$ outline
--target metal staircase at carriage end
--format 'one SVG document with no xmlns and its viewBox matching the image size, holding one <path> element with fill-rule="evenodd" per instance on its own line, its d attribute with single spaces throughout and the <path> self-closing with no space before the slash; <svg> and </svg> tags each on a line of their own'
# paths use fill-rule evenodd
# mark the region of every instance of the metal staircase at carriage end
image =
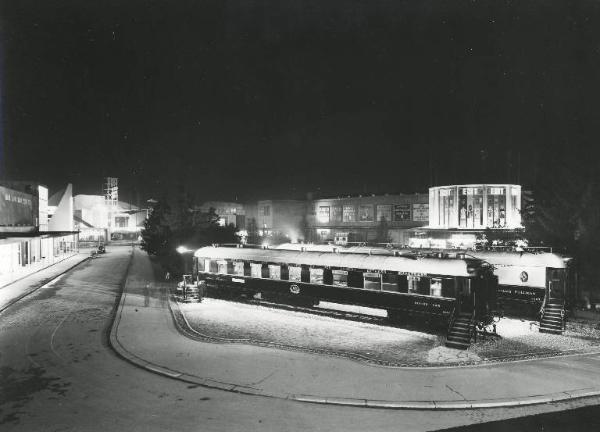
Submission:
<svg viewBox="0 0 600 432">
<path fill-rule="evenodd" d="M 470 346 L 475 324 L 472 314 L 468 313 L 460 313 L 452 320 L 448 329 L 447 338 L 445 343 L 446 347 L 461 349 L 466 349 Z"/>
<path fill-rule="evenodd" d="M 540 322 L 539 333 L 562 334 L 564 330 L 565 321 L 564 320 L 564 301 L 560 300 L 550 299 L 545 302 L 542 311 L 542 315 Z"/>
</svg>

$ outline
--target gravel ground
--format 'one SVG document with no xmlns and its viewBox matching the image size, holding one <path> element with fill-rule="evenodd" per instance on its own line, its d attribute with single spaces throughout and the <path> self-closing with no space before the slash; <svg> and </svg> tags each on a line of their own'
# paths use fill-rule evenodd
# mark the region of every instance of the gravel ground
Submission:
<svg viewBox="0 0 600 432">
<path fill-rule="evenodd" d="M 490 337 L 479 340 L 468 349 L 483 359 L 492 360 L 507 360 L 513 358 L 554 355 L 563 353 L 586 352 L 600 350 L 600 330 L 586 323 L 567 322 L 567 329 L 563 335 L 558 335 L 539 333 L 538 322 L 533 321 L 503 318 L 497 324 L 497 333 L 502 337 L 501 339 Z"/>
<path fill-rule="evenodd" d="M 383 326 L 255 305 L 207 298 L 201 303 L 179 304 L 189 324 L 194 330 L 210 338 L 231 339 L 286 347 L 313 352 L 320 352 L 365 360 L 370 362 L 393 365 L 418 364 L 427 363 L 428 351 L 441 344 L 441 338 L 435 335 L 392 327 Z"/>
<path fill-rule="evenodd" d="M 458 350 L 444 347 L 445 336 L 330 317 L 251 304 L 205 298 L 202 303 L 178 304 L 173 310 L 184 315 L 190 327 L 205 339 L 214 342 L 241 342 L 340 356 L 382 365 L 395 366 L 431 366 L 455 364 L 471 364 L 489 361 L 507 361 L 517 359 L 558 355 L 565 353 L 600 351 L 600 326 L 584 322 L 568 322 L 564 336 L 539 333 L 537 322 L 515 319 L 503 318 L 497 324 L 497 333 L 500 337 L 481 337 L 467 350 Z"/>
</svg>

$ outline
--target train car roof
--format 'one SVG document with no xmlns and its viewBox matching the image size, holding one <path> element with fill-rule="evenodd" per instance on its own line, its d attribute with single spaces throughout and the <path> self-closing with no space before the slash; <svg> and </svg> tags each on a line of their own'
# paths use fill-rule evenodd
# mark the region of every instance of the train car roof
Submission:
<svg viewBox="0 0 600 432">
<path fill-rule="evenodd" d="M 341 254 L 328 252 L 302 251 L 217 247 L 208 246 L 198 249 L 194 255 L 199 258 L 242 260 L 257 261 L 271 263 L 283 263 L 324 267 L 352 268 L 379 271 L 394 271 L 406 273 L 428 274 L 454 276 L 470 277 L 467 267 L 469 262 L 459 259 L 449 259 L 400 257 L 389 255 Z"/>
<path fill-rule="evenodd" d="M 488 251 L 466 251 L 465 255 L 474 257 L 488 262 L 494 265 L 508 265 L 532 267 L 566 268 L 570 259 L 558 254 L 545 252 L 540 253 L 518 252 Z"/>
<path fill-rule="evenodd" d="M 542 252 L 530 253 L 532 252 L 506 251 L 488 251 L 456 250 L 442 250 L 436 251 L 454 254 L 462 254 L 482 260 L 494 265 L 500 266 L 504 265 L 509 266 L 540 267 L 559 268 L 566 268 L 571 258 L 556 253 Z M 336 250 L 342 253 L 360 253 L 383 254 L 392 254 L 396 251 L 403 255 L 408 255 L 413 252 L 419 252 L 424 253 L 431 252 L 435 254 L 436 250 L 404 249 L 393 249 L 380 247 L 358 246 L 344 247 L 346 246 L 326 245 L 298 244 L 287 243 L 277 246 L 277 249 L 284 250 L 301 250 L 302 247 L 309 251 L 318 250 L 332 252 Z"/>
</svg>

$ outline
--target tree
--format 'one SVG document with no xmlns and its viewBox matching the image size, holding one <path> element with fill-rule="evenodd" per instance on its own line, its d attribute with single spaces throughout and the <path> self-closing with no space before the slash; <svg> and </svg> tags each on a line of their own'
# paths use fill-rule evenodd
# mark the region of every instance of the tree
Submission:
<svg viewBox="0 0 600 432">
<path fill-rule="evenodd" d="M 165 256 L 168 252 L 172 235 L 171 229 L 168 223 L 168 218 L 170 214 L 170 208 L 168 204 L 165 200 L 160 200 L 153 207 L 148 217 L 144 223 L 144 227 L 141 232 L 142 239 L 141 244 L 141 249 L 146 251 L 150 255 Z"/>
<path fill-rule="evenodd" d="M 531 245 L 544 245 L 559 248 L 575 258 L 575 268 L 579 275 L 580 287 L 600 298 L 600 288 L 597 283 L 600 273 L 598 263 L 600 259 L 600 200 L 600 180 L 595 169 L 586 169 L 586 164 L 571 161 L 567 164 L 556 162 L 550 175 L 536 185 L 534 196 L 522 215 L 526 236 Z"/>
<path fill-rule="evenodd" d="M 382 216 L 377 227 L 376 240 L 377 243 L 390 243 L 391 239 L 389 237 L 389 227 L 387 219 L 383 216 Z"/>
</svg>

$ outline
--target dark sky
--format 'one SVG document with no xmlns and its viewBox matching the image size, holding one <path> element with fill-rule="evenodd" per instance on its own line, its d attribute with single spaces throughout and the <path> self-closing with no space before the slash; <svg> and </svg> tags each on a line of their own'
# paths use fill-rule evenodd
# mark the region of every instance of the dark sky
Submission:
<svg viewBox="0 0 600 432">
<path fill-rule="evenodd" d="M 181 183 L 193 188 L 198 199 L 239 199 L 301 197 L 309 191 L 325 195 L 424 191 L 432 184 L 487 181 L 533 183 L 537 171 L 568 152 L 592 152 L 600 138 L 600 3 L 596 1 L 326 0 L 128 0 L 116 1 L 0 0 L 0 62 L 3 169 L 5 177 L 40 180 L 54 189 L 72 181 L 76 193 L 99 193 L 103 176 L 119 176 L 122 197 L 136 192 L 143 198 L 159 195 Z"/>
</svg>

